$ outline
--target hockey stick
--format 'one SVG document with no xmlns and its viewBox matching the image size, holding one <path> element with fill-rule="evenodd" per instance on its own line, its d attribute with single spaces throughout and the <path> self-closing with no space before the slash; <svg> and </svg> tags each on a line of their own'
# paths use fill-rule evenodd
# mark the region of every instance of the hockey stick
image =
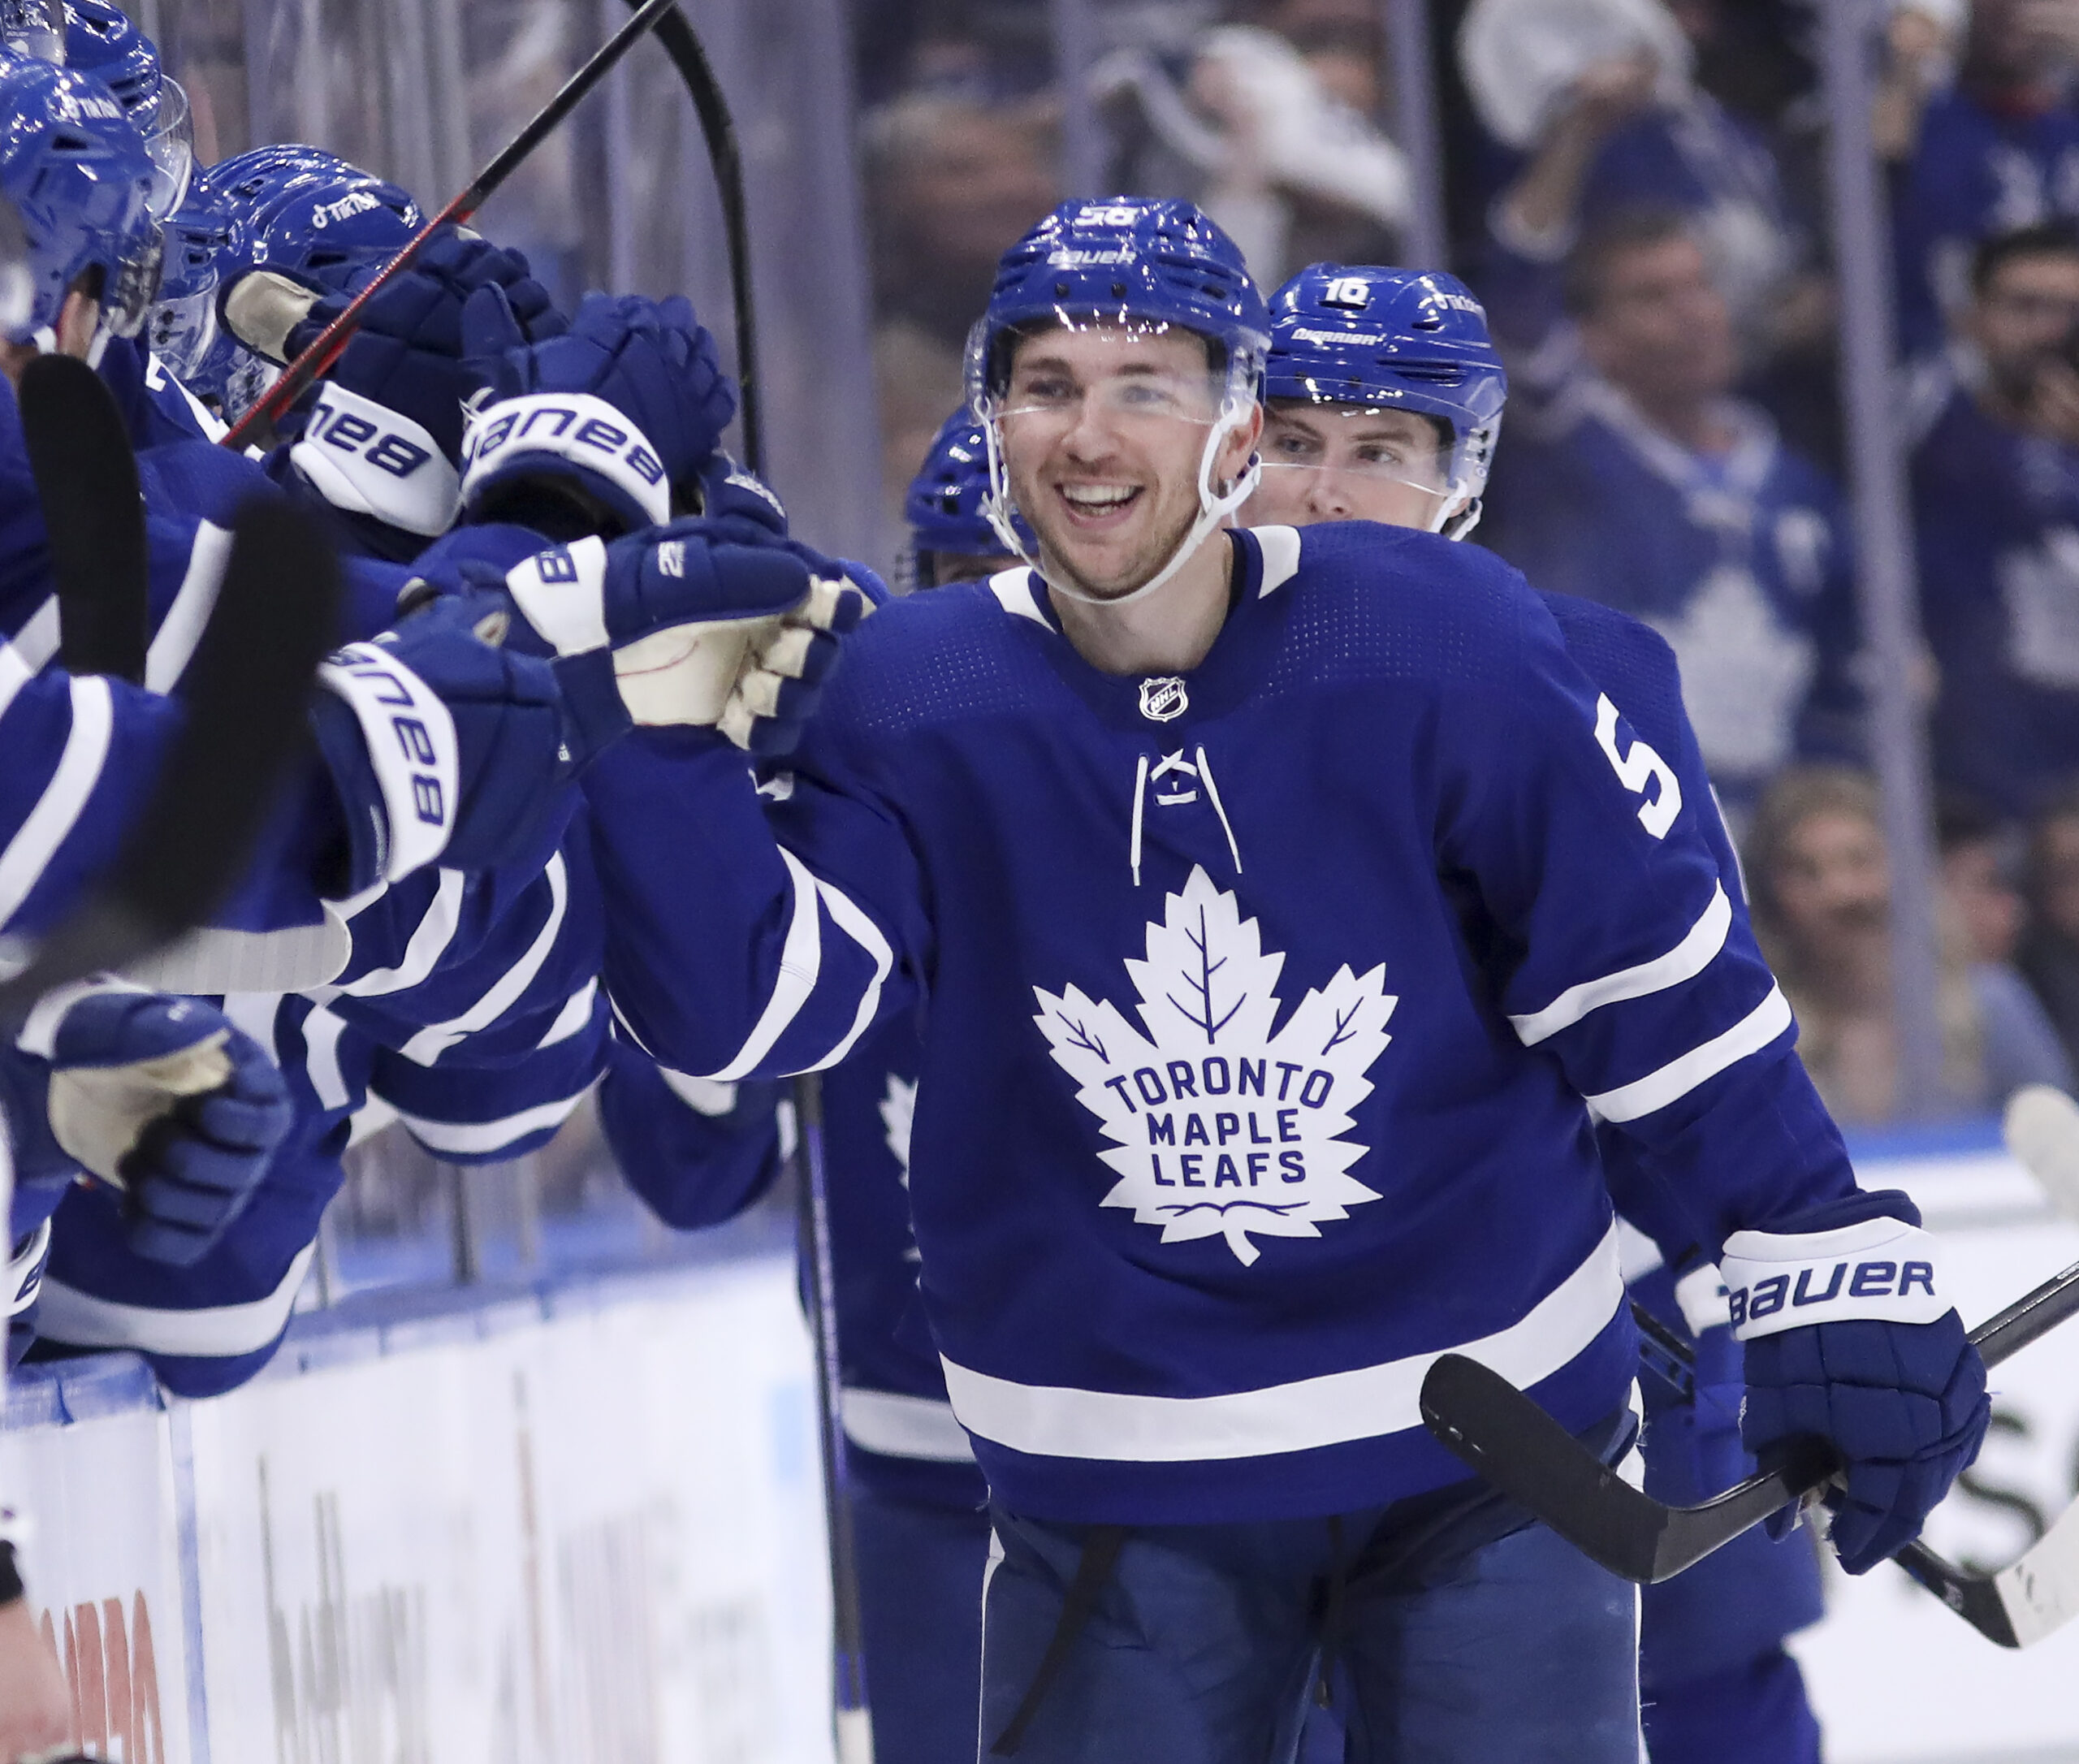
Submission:
<svg viewBox="0 0 2079 1764">
<path fill-rule="evenodd" d="M 655 36 L 679 73 L 698 115 L 715 178 L 723 217 L 731 287 L 745 462 L 754 473 L 764 475 L 763 439 L 744 172 L 738 141 L 725 97 L 696 32 L 675 6 L 666 10 L 655 24 Z"/>
<path fill-rule="evenodd" d="M 29 361 L 20 379 L 19 401 L 24 435 L 41 506 L 59 614 L 59 664 L 71 674 L 104 675 L 143 683 L 149 629 L 149 569 L 145 514 L 131 438 L 115 399 L 97 373 L 81 360 L 46 353 Z"/>
<path fill-rule="evenodd" d="M 223 439 L 222 445 L 240 451 L 277 420 L 312 383 L 334 365 L 359 327 L 364 310 L 376 295 L 416 261 L 439 227 L 469 220 L 570 112 L 673 5 L 675 0 L 644 0 L 638 11 L 564 85 L 490 163 L 426 225 L 292 362 L 255 406 Z"/>
<path fill-rule="evenodd" d="M 1649 1498 L 1575 1441 L 1563 1426 L 1500 1375 L 1462 1355 L 1444 1354 L 1429 1369 L 1420 1394 L 1420 1413 L 1433 1435 L 1501 1492 L 1515 1500 L 1601 1565 L 1636 1584 L 1656 1584 L 1680 1572 L 1774 1513 L 1820 1489 L 1840 1468 L 1831 1446 L 1814 1437 L 1789 1441 L 1778 1464 L 1694 1507 L 1670 1507 Z M 2079 1310 L 2079 1265 L 2074 1265 L 1970 1333 L 1988 1368 L 2002 1362 Z"/>
<path fill-rule="evenodd" d="M 874 1749 L 864 1652 L 852 1504 L 841 1414 L 842 1385 L 829 1219 L 828 1189 L 819 1081 L 812 1073 L 798 1076 L 792 1084 L 801 1156 L 798 1230 L 806 1260 L 832 1603 L 835 1742 L 839 1764 L 872 1764 Z M 659 18 L 655 34 L 681 76 L 700 122 L 723 211 L 734 317 L 745 464 L 762 478 L 765 466 L 743 165 L 728 104 L 699 39 L 683 15 L 673 7 Z"/>
<path fill-rule="evenodd" d="M 2079 1614 L 2079 1501 L 2073 1502 L 2042 1537 L 2012 1564 L 1989 1573 L 1967 1569 L 1947 1560 L 1918 1538 L 1910 1541 L 1892 1558 L 1904 1571 L 1988 1639 L 2008 1649 L 2032 1645 Z M 1642 1361 L 1686 1400 L 1695 1395 L 1695 1356 L 1690 1345 L 1636 1300 L 1631 1308 L 1642 1338 Z"/>
<path fill-rule="evenodd" d="M 12 1032 L 45 992 L 92 973 L 123 966 L 203 921 L 236 880 L 271 804 L 276 786 L 302 741 L 313 672 L 334 639 L 339 577 L 321 533 L 309 517 L 283 505 L 257 501 L 240 512 L 216 604 L 184 680 L 185 720 L 106 879 L 32 952 L 25 967 L 0 986 L 0 1028 Z M 305 592 L 283 592 L 289 578 L 299 579 Z"/>
</svg>

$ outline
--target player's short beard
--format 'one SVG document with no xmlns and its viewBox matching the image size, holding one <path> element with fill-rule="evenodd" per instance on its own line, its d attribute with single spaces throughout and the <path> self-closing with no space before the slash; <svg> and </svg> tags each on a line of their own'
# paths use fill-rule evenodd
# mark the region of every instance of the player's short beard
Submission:
<svg viewBox="0 0 2079 1764">
<path fill-rule="evenodd" d="M 1049 542 L 1046 522 L 1028 517 L 1040 541 L 1039 553 L 1042 575 L 1050 581 L 1058 581 L 1091 599 L 1103 601 L 1122 599 L 1136 590 L 1162 569 L 1185 542 L 1199 513 L 1199 500 L 1195 483 L 1187 504 L 1178 510 L 1173 520 L 1143 543 L 1124 573 L 1124 579 L 1102 584 L 1091 581 L 1068 563 L 1058 548 Z M 1049 493 L 1042 486 L 1033 500 L 1046 499 Z"/>
</svg>

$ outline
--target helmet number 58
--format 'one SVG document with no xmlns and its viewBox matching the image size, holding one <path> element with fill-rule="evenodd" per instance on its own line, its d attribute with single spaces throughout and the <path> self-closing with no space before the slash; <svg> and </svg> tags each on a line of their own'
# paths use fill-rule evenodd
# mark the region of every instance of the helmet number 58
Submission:
<svg viewBox="0 0 2079 1764">
<path fill-rule="evenodd" d="M 1664 839 L 1680 811 L 1682 802 L 1680 787 L 1675 772 L 1650 744 L 1636 738 L 1627 750 L 1620 751 L 1617 733 L 1618 710 L 1606 694 L 1598 697 L 1596 739 L 1625 789 L 1644 795 L 1652 785 L 1653 793 L 1638 807 L 1637 818 L 1648 832 L 1656 839 Z"/>
</svg>

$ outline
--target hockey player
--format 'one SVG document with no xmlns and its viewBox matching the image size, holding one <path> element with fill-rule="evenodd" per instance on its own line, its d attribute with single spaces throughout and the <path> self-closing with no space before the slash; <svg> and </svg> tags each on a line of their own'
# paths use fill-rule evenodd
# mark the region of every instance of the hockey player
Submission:
<svg viewBox="0 0 2079 1764">
<path fill-rule="evenodd" d="M 1373 526 L 1221 533 L 1251 487 L 1266 316 L 1231 245 L 1188 205 L 1118 198 L 1065 205 L 1008 253 L 970 358 L 1004 526 L 1014 505 L 1037 536 L 1037 568 L 895 603 L 861 628 L 771 815 L 698 711 L 605 754 L 586 780 L 609 906 L 607 972 L 618 1009 L 657 1056 L 718 1080 L 835 1064 L 879 1021 L 929 1001 L 910 1160 L 923 1298 L 953 1403 L 993 1493 L 982 1705 L 984 1745 L 1037 1758 L 1248 1758 L 1289 1749 L 1323 1645 L 1349 1667 L 1356 1755 L 1634 1760 L 1638 1746 L 1632 1593 L 1467 1481 L 1419 1425 L 1413 1397 L 1430 1355 L 1454 1348 L 1486 1358 L 1609 1458 L 1627 1451 L 1633 1341 L 1588 1109 L 1655 1150 L 1748 1308 L 1749 1441 L 1816 1429 L 1842 1449 L 1850 1489 L 1834 1535 L 1853 1570 L 1897 1548 L 1974 1450 L 1986 1421 L 1982 1373 L 1904 1197 L 1857 1194 L 1843 1150 L 1792 1057 L 1790 1018 L 1750 940 L 1724 911 L 1716 861 L 1666 764 L 1568 659 L 1550 616 L 1511 570 L 1472 549 Z M 568 629 L 633 577 L 732 622 L 782 606 L 683 523 L 612 549 L 598 569 L 515 571 L 515 611 Z M 799 707 L 767 669 L 750 677 L 785 741 Z M 1843 1255 L 1890 1270 L 1857 1297 L 1825 1277 Z M 1801 1271 L 1808 1307 L 1778 1302 Z M 1135 989 L 1139 1025 L 1109 1001 Z"/>
<path fill-rule="evenodd" d="M 1476 522 L 1507 394 L 1506 375 L 1477 300 L 1450 275 L 1321 263 L 1301 272 L 1273 296 L 1263 481 L 1243 512 L 1251 521 L 1296 526 L 1352 518 L 1465 535 Z M 1642 1598 L 1641 1678 L 1648 1749 L 1658 1764 L 1766 1757 L 1784 1764 L 1818 1764 L 1818 1732 L 1783 1638 L 1822 1615 L 1817 1559 L 1802 1538 L 1783 1544 L 1753 1533 Z M 1647 1485 L 1658 1498 L 1692 1504 L 1752 1472 L 1738 1443 L 1739 1358 L 1714 1268 L 1684 1260 L 1696 1234 L 1618 1133 L 1604 1130 L 1605 1167 L 1620 1213 L 1638 1227 L 1627 1240 L 1627 1286 L 1667 1326 L 1688 1332 L 1704 1368 L 1685 1392 L 1662 1376 L 1645 1378 Z M 1543 594 L 1573 660 L 1626 706 L 1635 728 L 1670 763 L 1714 850 L 1731 913 L 1745 923 L 1745 901 L 1736 856 L 1714 806 L 1696 739 L 1682 711 L 1679 673 L 1666 642 L 1638 621 L 1590 600 Z"/>
</svg>

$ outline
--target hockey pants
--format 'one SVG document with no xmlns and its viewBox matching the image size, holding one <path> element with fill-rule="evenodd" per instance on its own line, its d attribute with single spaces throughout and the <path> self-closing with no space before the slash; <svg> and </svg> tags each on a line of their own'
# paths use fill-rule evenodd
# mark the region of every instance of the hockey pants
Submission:
<svg viewBox="0 0 2079 1764">
<path fill-rule="evenodd" d="M 1367 1563 L 1393 1553 L 1379 1511 L 1313 1520 L 1120 1530 L 1036 1521 L 992 1507 L 993 1542 L 985 1591 L 981 1760 L 1009 1754 L 1034 1764 L 1290 1764 L 1319 1683 L 1331 1677 L 1344 1700 L 1349 1764 L 1638 1764 L 1637 1593 L 1541 1526 L 1529 1525 L 1424 1567 L 1420 1572 L 1367 1572 Z M 1060 1621 L 1072 1603 L 1079 1620 Z"/>
</svg>

